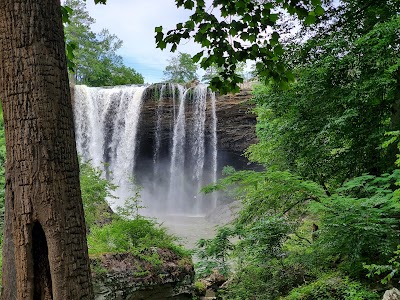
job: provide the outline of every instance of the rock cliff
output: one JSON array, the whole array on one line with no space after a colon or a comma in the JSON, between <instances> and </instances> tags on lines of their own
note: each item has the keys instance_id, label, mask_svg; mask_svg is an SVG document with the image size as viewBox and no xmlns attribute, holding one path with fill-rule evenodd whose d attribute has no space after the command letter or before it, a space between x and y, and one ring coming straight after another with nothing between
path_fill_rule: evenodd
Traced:
<instances>
[{"instance_id":1,"label":"rock cliff","mask_svg":"<svg viewBox=\"0 0 400 300\"><path fill-rule=\"evenodd\" d=\"M255 133L256 117L252 111L253 107L249 102L251 95L251 89L245 89L238 93L221 96L217 95L216 100L217 130L218 166L230 165L238 169L242 169L246 167L247 161L242 155L248 146L258 141ZM177 114L178 104L173 105L172 96L165 96L159 102L160 84L154 84L146 89L143 103L141 111L141 118L137 135L138 145L138 150L137 154L141 159L137 164L137 170L142 170L147 168L151 165L153 149L157 120L157 109L162 113L160 126L161 132L160 136L163 147L160 154L161 158L171 153L173 131L172 120L173 116ZM191 124L192 116L192 110L189 103L186 107L185 114L187 124ZM206 126L206 139L210 139L211 132L210 126ZM211 109L209 101L206 112L207 114L207 119L210 119Z\"/></svg>"},{"instance_id":2,"label":"rock cliff","mask_svg":"<svg viewBox=\"0 0 400 300\"><path fill-rule=\"evenodd\" d=\"M256 116L252 111L253 107L249 102L251 95L251 89L245 89L236 94L230 94L221 96L217 95L216 104L218 145L218 150L242 153L251 144L257 141L255 132ZM168 116L172 117L174 108L171 97L163 97L162 102L158 102L159 84L155 84L147 88L141 114L142 115L140 127L141 136L153 137L154 135L156 120L156 112L158 105L162 106L161 110L164 116ZM166 140L171 139L171 122L170 118L163 118L161 123L162 133L162 138ZM190 110L186 110L186 114L188 121L192 118ZM212 110L207 106L207 114ZM210 133L208 128L207 134Z\"/></svg>"}]
</instances>

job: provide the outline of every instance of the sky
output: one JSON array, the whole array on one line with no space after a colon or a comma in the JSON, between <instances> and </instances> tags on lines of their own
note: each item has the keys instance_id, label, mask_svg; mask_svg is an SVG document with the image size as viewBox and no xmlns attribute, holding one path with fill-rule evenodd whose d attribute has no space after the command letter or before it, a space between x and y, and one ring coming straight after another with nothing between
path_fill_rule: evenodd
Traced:
<instances>
[{"instance_id":1,"label":"sky","mask_svg":"<svg viewBox=\"0 0 400 300\"><path fill-rule=\"evenodd\" d=\"M162 25L166 29L173 29L177 23L187 21L190 11L182 9L178 9L175 4L175 0L108 0L106 5L95 5L93 1L87 1L87 9L89 13L97 22L92 26L92 31L99 32L104 28L108 29L110 33L115 34L123 41L123 45L118 54L123 57L125 65L132 67L137 71L144 76L145 83L153 83L163 81L163 71L168 64L168 60L178 53L171 53L166 49L162 51L156 48L154 27ZM194 55L201 50L199 46L190 41L178 47L178 51Z\"/></svg>"}]
</instances>

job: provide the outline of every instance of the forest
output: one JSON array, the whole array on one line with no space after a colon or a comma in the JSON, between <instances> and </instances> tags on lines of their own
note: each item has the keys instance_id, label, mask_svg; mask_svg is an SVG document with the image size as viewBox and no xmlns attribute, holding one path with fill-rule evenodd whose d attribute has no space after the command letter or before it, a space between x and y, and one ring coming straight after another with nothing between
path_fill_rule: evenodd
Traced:
<instances>
[{"instance_id":1,"label":"forest","mask_svg":"<svg viewBox=\"0 0 400 300\"><path fill-rule=\"evenodd\" d=\"M160 264L159 257L146 251L154 247L171 249L186 261L192 253L200 259L195 266L197 291L204 289L202 279L216 272L224 276L225 284L217 290L216 299L268 299L339 300L381 299L385 290L398 286L400 266L400 169L400 2L395 0L294 1L298 5L276 0L287 11L271 14L268 1L213 1L222 7L222 16L236 15L244 23L234 21L217 26L219 21L202 11L205 1L175 1L187 9L198 8L190 20L164 35L161 27L155 28L157 46L163 48L171 44L174 52L179 41L194 32L193 38L203 46L214 50L221 33L242 36L242 43L220 45L231 57L225 61L217 50L200 52L191 59L205 68L216 67L220 73L210 81L211 87L222 92L237 91L237 84L243 81L235 67L247 59L255 59L252 103L257 119L256 128L258 143L251 145L243 155L258 167L254 170L237 170L226 165L222 178L201 190L205 193L223 191L241 203L241 208L231 223L218 227L214 238L199 240L194 254L178 245L178 240L156 222L141 215L140 187L132 177L132 195L116 213L109 212L106 200L116 187L104 178L101 171L80 160L80 180L90 256L108 252L132 252L155 264ZM66 25L67 51L72 78L80 83L94 86L143 83L143 77L133 69L125 66L115 52L122 41L104 30L99 37L71 17L70 25ZM84 30L84 41L104 48L85 56L81 51L72 51L81 41L72 38L75 29ZM264 52L257 40L264 29L256 26L263 21L275 27ZM6 159L5 126L2 121L0 128L0 164L4 166ZM5 170L2 166L0 170L0 186L6 184ZM0 194L3 213L5 192L2 188ZM247 40L258 46L248 48ZM80 1L69 0L70 7ZM85 21L91 23L90 16L84 16Z\"/></svg>"}]
</instances>

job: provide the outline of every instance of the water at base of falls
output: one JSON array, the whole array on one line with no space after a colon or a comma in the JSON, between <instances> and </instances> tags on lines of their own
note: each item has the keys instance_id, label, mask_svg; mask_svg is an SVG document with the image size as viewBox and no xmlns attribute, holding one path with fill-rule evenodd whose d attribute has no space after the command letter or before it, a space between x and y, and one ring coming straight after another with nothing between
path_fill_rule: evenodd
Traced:
<instances>
[{"instance_id":1,"label":"water at base of falls","mask_svg":"<svg viewBox=\"0 0 400 300\"><path fill-rule=\"evenodd\" d=\"M143 187L141 194L142 203L146 208L144 213L151 215L169 214L176 215L205 215L217 205L217 196L202 195L200 188L217 180L217 123L215 97L203 84L189 90L177 84L161 84L151 87L125 86L106 88L92 88L84 86L75 86L74 103L77 150L84 160L91 160L94 165L104 170L108 177L119 187L115 194L118 198L111 207L121 206L126 198L132 196L133 191L129 178L133 176Z\"/></svg>"}]
</instances>

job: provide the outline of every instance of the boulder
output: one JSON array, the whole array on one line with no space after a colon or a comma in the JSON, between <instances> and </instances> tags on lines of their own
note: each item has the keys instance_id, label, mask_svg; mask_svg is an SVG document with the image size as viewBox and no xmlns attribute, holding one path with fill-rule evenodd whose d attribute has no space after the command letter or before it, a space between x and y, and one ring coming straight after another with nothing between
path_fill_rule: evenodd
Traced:
<instances>
[{"instance_id":1,"label":"boulder","mask_svg":"<svg viewBox=\"0 0 400 300\"><path fill-rule=\"evenodd\" d=\"M114 254L104 254L99 257L91 259L92 276L95 296L95 300L139 300L144 299L148 300L175 299L192 299L192 285L194 277L194 269L190 258L179 258L175 253L167 249L152 248L151 250L161 259L162 264L154 264L130 253Z\"/></svg>"},{"instance_id":2,"label":"boulder","mask_svg":"<svg viewBox=\"0 0 400 300\"><path fill-rule=\"evenodd\" d=\"M386 291L383 297L383 300L400 300L400 291L398 289L394 288L390 290L388 290Z\"/></svg>"}]
</instances>

